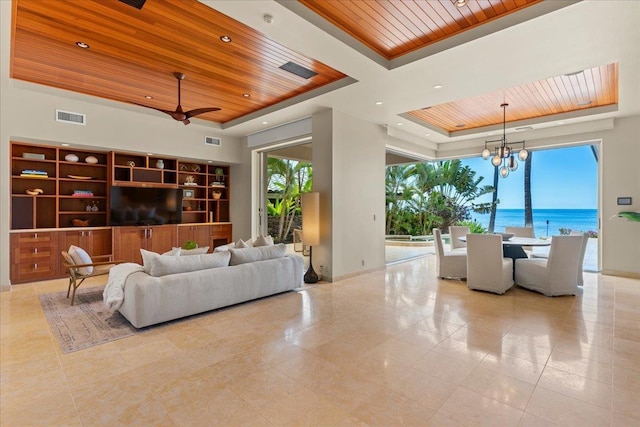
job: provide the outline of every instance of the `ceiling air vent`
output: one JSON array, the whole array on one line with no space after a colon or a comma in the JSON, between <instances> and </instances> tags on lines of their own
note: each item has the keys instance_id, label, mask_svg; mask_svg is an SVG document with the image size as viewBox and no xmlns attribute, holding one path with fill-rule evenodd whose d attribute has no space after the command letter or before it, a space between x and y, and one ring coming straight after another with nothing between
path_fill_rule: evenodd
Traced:
<instances>
[{"instance_id":1,"label":"ceiling air vent","mask_svg":"<svg viewBox=\"0 0 640 427\"><path fill-rule=\"evenodd\" d=\"M126 4L134 7L141 10L147 0L119 0L122 2Z\"/></svg>"},{"instance_id":2,"label":"ceiling air vent","mask_svg":"<svg viewBox=\"0 0 640 427\"><path fill-rule=\"evenodd\" d=\"M69 112L60 110L56 110L56 121L81 125L86 125L86 115L84 114Z\"/></svg>"},{"instance_id":3,"label":"ceiling air vent","mask_svg":"<svg viewBox=\"0 0 640 427\"><path fill-rule=\"evenodd\" d=\"M308 79L317 75L317 73L298 64L297 64L290 61L279 67L280 68L291 73L303 78Z\"/></svg>"},{"instance_id":4,"label":"ceiling air vent","mask_svg":"<svg viewBox=\"0 0 640 427\"><path fill-rule=\"evenodd\" d=\"M205 136L205 145L217 146L221 146L221 138L213 137L209 136Z\"/></svg>"}]
</instances>

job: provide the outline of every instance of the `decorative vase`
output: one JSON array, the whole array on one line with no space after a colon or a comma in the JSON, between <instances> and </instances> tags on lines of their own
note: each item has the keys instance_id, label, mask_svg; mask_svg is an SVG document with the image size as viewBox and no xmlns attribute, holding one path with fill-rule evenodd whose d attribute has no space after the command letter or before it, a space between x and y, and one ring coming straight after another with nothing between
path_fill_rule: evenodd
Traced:
<instances>
[{"instance_id":1,"label":"decorative vase","mask_svg":"<svg viewBox=\"0 0 640 427\"><path fill-rule=\"evenodd\" d=\"M164 169L165 165L164 166L164 161L162 159L158 159L155 166L159 169Z\"/></svg>"},{"instance_id":2,"label":"decorative vase","mask_svg":"<svg viewBox=\"0 0 640 427\"><path fill-rule=\"evenodd\" d=\"M216 190L212 191L212 198L215 200L219 200L221 197L222 193L219 191Z\"/></svg>"},{"instance_id":3,"label":"decorative vase","mask_svg":"<svg viewBox=\"0 0 640 427\"><path fill-rule=\"evenodd\" d=\"M79 157L75 154L70 153L65 156L65 160L69 162L77 162L79 161Z\"/></svg>"}]
</instances>

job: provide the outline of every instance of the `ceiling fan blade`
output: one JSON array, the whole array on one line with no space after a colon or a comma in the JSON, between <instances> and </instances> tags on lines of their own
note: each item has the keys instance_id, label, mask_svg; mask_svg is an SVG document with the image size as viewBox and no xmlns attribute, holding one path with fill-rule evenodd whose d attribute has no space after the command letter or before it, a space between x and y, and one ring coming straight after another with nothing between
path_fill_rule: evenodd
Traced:
<instances>
[{"instance_id":1,"label":"ceiling fan blade","mask_svg":"<svg viewBox=\"0 0 640 427\"><path fill-rule=\"evenodd\" d=\"M188 111L184 113L186 116L186 118L190 118L202 114L209 112L212 112L221 110L220 108L214 107L211 107L207 108L203 108L193 109Z\"/></svg>"},{"instance_id":2,"label":"ceiling fan blade","mask_svg":"<svg viewBox=\"0 0 640 427\"><path fill-rule=\"evenodd\" d=\"M175 113L175 111L166 110L150 106L133 102L133 104L143 107L153 109L164 113L172 116L173 117Z\"/></svg>"}]
</instances>

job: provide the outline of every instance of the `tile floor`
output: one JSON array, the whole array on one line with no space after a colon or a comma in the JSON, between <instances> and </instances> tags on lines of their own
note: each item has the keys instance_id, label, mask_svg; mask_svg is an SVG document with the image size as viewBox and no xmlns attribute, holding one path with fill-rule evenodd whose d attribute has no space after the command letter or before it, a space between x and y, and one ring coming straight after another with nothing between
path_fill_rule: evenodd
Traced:
<instances>
[{"instance_id":1,"label":"tile floor","mask_svg":"<svg viewBox=\"0 0 640 427\"><path fill-rule=\"evenodd\" d=\"M3 427L40 425L53 426L141 425L146 426L302 426L400 426L639 426L640 416L640 281L586 273L584 289L575 297L550 298L516 288L501 296L467 290L464 282L437 280L434 275L434 256L427 256L380 271L331 284L322 284L214 312L182 322L151 329L134 336L70 354L61 354L42 312L37 294L64 290L65 280L23 285L1 294L1 370L0 423Z\"/></svg>"}]
</instances>

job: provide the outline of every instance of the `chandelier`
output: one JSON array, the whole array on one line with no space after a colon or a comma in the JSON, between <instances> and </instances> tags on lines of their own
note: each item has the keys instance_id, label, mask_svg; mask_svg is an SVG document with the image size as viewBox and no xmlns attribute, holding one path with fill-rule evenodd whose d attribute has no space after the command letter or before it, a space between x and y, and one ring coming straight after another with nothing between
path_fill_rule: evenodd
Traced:
<instances>
[{"instance_id":1,"label":"chandelier","mask_svg":"<svg viewBox=\"0 0 640 427\"><path fill-rule=\"evenodd\" d=\"M526 161L529 154L525 147L525 141L520 141L508 143L506 137L506 107L510 104L504 103L500 105L503 109L503 135L501 139L485 141L485 146L481 154L483 159L487 160L491 157L491 162L495 168L500 167L499 173L504 179L508 176L510 171L514 171L518 168L518 163L513 152L514 152L512 146L522 144L522 147L518 153L518 158L522 161ZM491 156L492 152L486 144L495 143L497 142L501 143L495 147L493 156Z\"/></svg>"}]
</instances>

